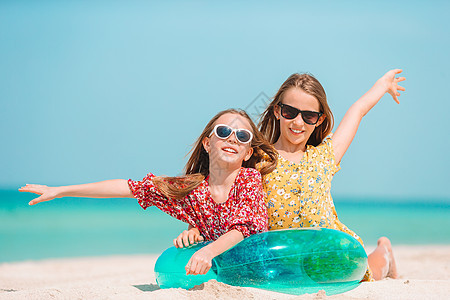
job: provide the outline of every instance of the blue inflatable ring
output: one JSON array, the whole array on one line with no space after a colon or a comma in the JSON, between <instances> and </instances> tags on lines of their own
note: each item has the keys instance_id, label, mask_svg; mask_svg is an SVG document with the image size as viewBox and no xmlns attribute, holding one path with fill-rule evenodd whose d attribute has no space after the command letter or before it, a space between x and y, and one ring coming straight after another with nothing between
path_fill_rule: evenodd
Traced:
<instances>
[{"instance_id":1,"label":"blue inflatable ring","mask_svg":"<svg viewBox=\"0 0 450 300\"><path fill-rule=\"evenodd\" d=\"M186 275L185 267L190 258L195 252L209 243L202 243L191 247L179 249L174 247L167 249L158 259L155 265L155 272L158 285L162 288L183 288L188 289L212 279L235 286L251 287L290 294L297 295L325 290L327 295L338 294L352 289L358 286L365 273L367 266L367 256L363 247L356 239L346 233L336 230L321 228L300 228L294 229L271 231L250 236L214 259L212 269L205 275Z\"/></svg>"}]
</instances>

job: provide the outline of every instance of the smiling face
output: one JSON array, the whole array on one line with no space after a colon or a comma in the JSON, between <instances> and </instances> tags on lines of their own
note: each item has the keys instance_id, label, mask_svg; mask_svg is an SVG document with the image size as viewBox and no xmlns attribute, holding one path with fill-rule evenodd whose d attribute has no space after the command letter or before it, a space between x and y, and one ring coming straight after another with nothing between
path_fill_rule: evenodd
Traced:
<instances>
[{"instance_id":1,"label":"smiling face","mask_svg":"<svg viewBox=\"0 0 450 300\"><path fill-rule=\"evenodd\" d=\"M209 153L210 161L210 167L214 166L222 168L240 168L244 160L249 160L253 152L251 147L251 143L240 143L233 132L228 138L222 139L218 137L213 133L208 137L204 138L202 143L205 150ZM219 124L227 125L234 129L246 129L253 133L251 125L243 116L231 113L226 113L218 118L214 123L214 125Z\"/></svg>"},{"instance_id":2,"label":"smiling face","mask_svg":"<svg viewBox=\"0 0 450 300\"><path fill-rule=\"evenodd\" d=\"M321 116L318 122L314 125L310 125L304 122L300 112L293 120L286 119L282 116L280 107L277 105L274 111L275 116L280 122L280 136L276 144L290 147L295 146L304 149L308 140L315 128L321 124L325 118L325 115ZM293 87L285 91L281 100L281 103L288 105L301 110L320 112L320 106L319 102L315 97L304 92L302 89Z\"/></svg>"}]
</instances>

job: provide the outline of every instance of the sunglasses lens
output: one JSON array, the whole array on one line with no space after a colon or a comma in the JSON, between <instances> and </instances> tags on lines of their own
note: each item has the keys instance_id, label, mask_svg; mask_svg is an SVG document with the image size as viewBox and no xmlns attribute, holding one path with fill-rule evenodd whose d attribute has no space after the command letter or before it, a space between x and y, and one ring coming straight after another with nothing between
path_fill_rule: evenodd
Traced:
<instances>
[{"instance_id":1,"label":"sunglasses lens","mask_svg":"<svg viewBox=\"0 0 450 300\"><path fill-rule=\"evenodd\" d=\"M216 129L216 133L218 137L224 139L230 136L232 132L232 129L230 127L226 126L218 126Z\"/></svg>"},{"instance_id":2,"label":"sunglasses lens","mask_svg":"<svg viewBox=\"0 0 450 300\"><path fill-rule=\"evenodd\" d=\"M305 123L312 125L316 124L319 118L319 114L317 112L303 111L302 113L302 117Z\"/></svg>"},{"instance_id":3,"label":"sunglasses lens","mask_svg":"<svg viewBox=\"0 0 450 300\"><path fill-rule=\"evenodd\" d=\"M236 134L236 138L242 143L246 143L250 141L251 137L251 133L249 131L245 130L237 130Z\"/></svg>"},{"instance_id":4,"label":"sunglasses lens","mask_svg":"<svg viewBox=\"0 0 450 300\"><path fill-rule=\"evenodd\" d=\"M293 119L298 115L299 111L294 108L287 106L283 105L281 109L281 113L284 118L289 119Z\"/></svg>"}]
</instances>

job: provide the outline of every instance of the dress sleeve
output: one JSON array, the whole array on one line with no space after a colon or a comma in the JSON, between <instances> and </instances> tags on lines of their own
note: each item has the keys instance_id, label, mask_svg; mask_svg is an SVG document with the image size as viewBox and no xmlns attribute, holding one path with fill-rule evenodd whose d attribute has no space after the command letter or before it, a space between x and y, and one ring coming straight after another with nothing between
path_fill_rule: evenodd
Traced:
<instances>
[{"instance_id":1,"label":"dress sleeve","mask_svg":"<svg viewBox=\"0 0 450 300\"><path fill-rule=\"evenodd\" d=\"M133 195L137 200L140 205L144 210L150 206L154 206L153 201L157 197L160 201L165 199L166 197L157 189L152 180L156 176L149 172L141 181L135 181L131 179L128 180L128 185Z\"/></svg>"},{"instance_id":2,"label":"dress sleeve","mask_svg":"<svg viewBox=\"0 0 450 300\"><path fill-rule=\"evenodd\" d=\"M332 134L328 135L317 148L318 150L325 167L330 171L332 176L334 176L334 174L340 170L340 163L336 164L333 145Z\"/></svg>"},{"instance_id":3,"label":"dress sleeve","mask_svg":"<svg viewBox=\"0 0 450 300\"><path fill-rule=\"evenodd\" d=\"M256 169L247 169L246 173L240 181L240 187L238 195L237 204L234 208L235 209L234 214L230 217L230 221L228 231L235 229L241 232L245 238L254 234L267 231L268 227L268 221L267 210L265 202L265 195L262 184L261 174Z\"/></svg>"},{"instance_id":4,"label":"dress sleeve","mask_svg":"<svg viewBox=\"0 0 450 300\"><path fill-rule=\"evenodd\" d=\"M133 196L137 199L140 206L144 209L146 209L151 206L155 206L162 211L177 219L190 224L196 224L193 220L192 207L191 203L187 201L187 197L184 199L176 199L168 198L159 191L152 180L156 176L150 173L144 177L142 181L134 181L130 179L128 180L128 184Z\"/></svg>"},{"instance_id":5,"label":"dress sleeve","mask_svg":"<svg viewBox=\"0 0 450 300\"><path fill-rule=\"evenodd\" d=\"M130 179L128 181L128 185L133 195L138 201L138 202L143 209L145 209L152 205L151 201L154 196L162 196L156 188L152 180L156 176L149 172L141 181L137 181Z\"/></svg>"}]
</instances>

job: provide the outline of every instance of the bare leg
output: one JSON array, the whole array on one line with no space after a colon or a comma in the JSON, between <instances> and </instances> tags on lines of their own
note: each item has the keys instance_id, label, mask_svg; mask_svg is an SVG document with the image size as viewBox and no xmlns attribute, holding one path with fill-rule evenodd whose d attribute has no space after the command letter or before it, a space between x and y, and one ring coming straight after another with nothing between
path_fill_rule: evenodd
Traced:
<instances>
[{"instance_id":1,"label":"bare leg","mask_svg":"<svg viewBox=\"0 0 450 300\"><path fill-rule=\"evenodd\" d=\"M380 280L387 277L396 278L398 277L397 271L396 264L393 253L391 244L389 239L385 237L378 238L377 247L368 257L368 262L369 266L372 271L375 280Z\"/></svg>"}]
</instances>

